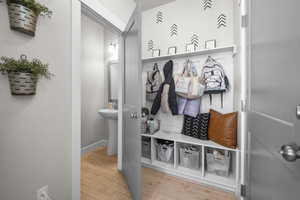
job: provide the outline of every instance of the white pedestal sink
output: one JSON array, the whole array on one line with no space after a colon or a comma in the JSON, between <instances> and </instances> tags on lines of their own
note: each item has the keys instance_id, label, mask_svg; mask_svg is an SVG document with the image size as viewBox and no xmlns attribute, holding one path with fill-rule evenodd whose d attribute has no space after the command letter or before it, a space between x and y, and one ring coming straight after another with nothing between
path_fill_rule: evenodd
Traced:
<instances>
[{"instance_id":1,"label":"white pedestal sink","mask_svg":"<svg viewBox=\"0 0 300 200\"><path fill-rule=\"evenodd\" d=\"M101 116L107 120L108 120L109 128L108 143L107 154L110 156L116 155L117 153L118 129L118 110L112 109L100 109L98 112Z\"/></svg>"}]
</instances>

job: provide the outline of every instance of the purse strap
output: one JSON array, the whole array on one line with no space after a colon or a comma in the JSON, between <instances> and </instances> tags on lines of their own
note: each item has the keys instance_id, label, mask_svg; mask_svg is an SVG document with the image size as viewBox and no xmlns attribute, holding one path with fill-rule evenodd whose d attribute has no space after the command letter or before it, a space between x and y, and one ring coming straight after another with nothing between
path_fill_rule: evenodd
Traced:
<instances>
[{"instance_id":1,"label":"purse strap","mask_svg":"<svg viewBox=\"0 0 300 200\"><path fill-rule=\"evenodd\" d=\"M178 74L182 77L197 77L197 71L195 66L194 66L192 61L188 59L187 59L185 63L184 62L184 66L182 72ZM192 74L193 67L196 72L196 76L193 72ZM188 73L187 74L187 75L184 74Z\"/></svg>"}]
</instances>

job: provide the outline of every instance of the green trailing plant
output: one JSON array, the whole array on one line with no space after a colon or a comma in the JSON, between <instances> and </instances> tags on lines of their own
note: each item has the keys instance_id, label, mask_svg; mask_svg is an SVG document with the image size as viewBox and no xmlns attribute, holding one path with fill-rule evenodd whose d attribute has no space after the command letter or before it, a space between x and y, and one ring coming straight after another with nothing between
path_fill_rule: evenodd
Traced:
<instances>
[{"instance_id":1,"label":"green trailing plant","mask_svg":"<svg viewBox=\"0 0 300 200\"><path fill-rule=\"evenodd\" d=\"M23 55L17 60L13 58L5 57L1 57L0 62L0 72L5 75L6 74L16 72L30 73L38 78L45 77L43 78L50 79L53 75L53 74L49 72L48 65L49 64L44 64L38 59L28 60L27 61L26 56Z\"/></svg>"},{"instance_id":2,"label":"green trailing plant","mask_svg":"<svg viewBox=\"0 0 300 200\"><path fill-rule=\"evenodd\" d=\"M34 0L7 0L7 4L9 5L11 3L19 4L24 6L31 10L38 16L40 15L45 16L51 17L52 15L52 11L44 5L43 5L39 3Z\"/></svg>"}]
</instances>

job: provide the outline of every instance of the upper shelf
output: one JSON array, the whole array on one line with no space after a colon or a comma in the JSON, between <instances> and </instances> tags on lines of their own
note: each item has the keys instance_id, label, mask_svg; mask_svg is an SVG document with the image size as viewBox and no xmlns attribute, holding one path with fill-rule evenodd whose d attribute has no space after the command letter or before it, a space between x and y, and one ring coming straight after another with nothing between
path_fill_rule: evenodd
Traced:
<instances>
[{"instance_id":1,"label":"upper shelf","mask_svg":"<svg viewBox=\"0 0 300 200\"><path fill-rule=\"evenodd\" d=\"M206 49L193 52L187 53L181 53L173 55L169 55L156 57L144 58L142 60L143 63L156 62L160 61L173 59L180 58L190 57L202 55L207 55L217 53L228 52L232 52L234 55L236 52L236 47L234 46L226 46L224 47L220 47L212 49Z\"/></svg>"}]
</instances>

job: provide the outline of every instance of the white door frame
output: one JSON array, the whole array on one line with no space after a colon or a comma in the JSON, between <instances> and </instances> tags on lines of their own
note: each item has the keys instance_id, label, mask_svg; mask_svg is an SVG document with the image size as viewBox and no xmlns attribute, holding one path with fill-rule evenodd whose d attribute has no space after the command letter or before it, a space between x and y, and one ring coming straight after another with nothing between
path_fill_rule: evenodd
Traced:
<instances>
[{"instance_id":1,"label":"white door frame","mask_svg":"<svg viewBox=\"0 0 300 200\"><path fill-rule=\"evenodd\" d=\"M126 24L120 20L117 16L112 13L99 2L94 0L72 0L71 13L72 22L71 23L71 54L72 58L71 62L72 66L72 75L71 73L72 80L71 85L72 83L72 104L71 106L72 112L72 170L71 174L72 180L72 200L80 200L80 171L81 149L81 78L80 76L81 72L80 68L81 58L81 22L82 6L83 4L85 9L91 10L101 17L103 19L117 31L120 33L119 41L120 45L120 51L119 55L122 55L122 41L121 33L125 30ZM122 117L123 93L122 86L123 88L123 66L121 56L120 58L120 66L119 75L120 79L119 92L118 135L118 169L122 171L122 144L123 140Z\"/></svg>"},{"instance_id":2,"label":"white door frame","mask_svg":"<svg viewBox=\"0 0 300 200\"><path fill-rule=\"evenodd\" d=\"M249 60L249 35L250 31L249 22L249 0L240 0L240 16L241 14L240 37L241 37L239 47L240 45L240 50L241 84L241 100L242 104L241 115L241 160L240 169L241 167L240 177L240 184L247 187L248 181L248 167L249 161L248 154L249 148L248 141L249 143L248 136L248 119L247 115L249 102L249 71L250 65ZM242 200L248 199L247 198L241 197Z\"/></svg>"}]
</instances>

